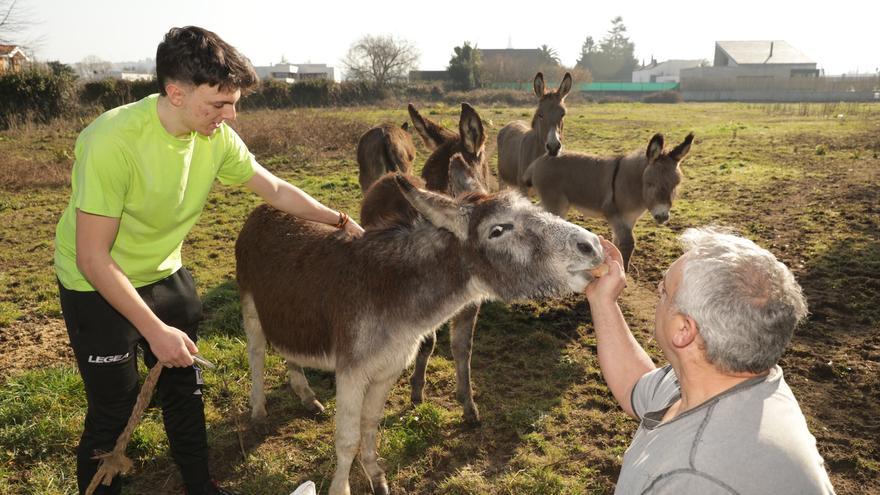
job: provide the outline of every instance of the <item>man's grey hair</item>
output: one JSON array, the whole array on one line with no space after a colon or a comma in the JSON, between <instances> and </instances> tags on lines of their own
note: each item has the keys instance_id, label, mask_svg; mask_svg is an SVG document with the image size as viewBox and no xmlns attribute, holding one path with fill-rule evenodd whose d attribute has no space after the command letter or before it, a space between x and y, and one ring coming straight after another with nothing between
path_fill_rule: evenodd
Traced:
<instances>
[{"instance_id":1,"label":"man's grey hair","mask_svg":"<svg viewBox=\"0 0 880 495\"><path fill-rule=\"evenodd\" d=\"M706 358L719 370L727 372L763 372L775 365L789 342L796 326L807 316L807 305L800 286L789 269L771 253L747 239L714 228L692 229L685 230L680 239L686 251L681 281L673 303L679 312L694 319L705 344Z\"/></svg>"}]
</instances>

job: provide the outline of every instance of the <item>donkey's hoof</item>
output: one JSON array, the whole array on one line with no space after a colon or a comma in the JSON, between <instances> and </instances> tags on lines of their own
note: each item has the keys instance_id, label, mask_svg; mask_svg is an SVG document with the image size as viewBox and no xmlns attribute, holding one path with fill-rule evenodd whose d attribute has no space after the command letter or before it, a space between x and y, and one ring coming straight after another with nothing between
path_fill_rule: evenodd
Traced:
<instances>
[{"instance_id":1,"label":"donkey's hoof","mask_svg":"<svg viewBox=\"0 0 880 495\"><path fill-rule=\"evenodd\" d=\"M464 421L467 425L472 426L479 426L481 423L479 412L475 404L469 407L467 406L464 407L463 416Z\"/></svg>"},{"instance_id":2,"label":"donkey's hoof","mask_svg":"<svg viewBox=\"0 0 880 495\"><path fill-rule=\"evenodd\" d=\"M372 486L374 495L390 495L390 490L387 482L384 476L382 476L381 479L375 480L373 481Z\"/></svg>"},{"instance_id":3,"label":"donkey's hoof","mask_svg":"<svg viewBox=\"0 0 880 495\"><path fill-rule=\"evenodd\" d=\"M413 405L418 405L424 402L424 396L422 391L421 390L417 392L416 390L413 390L411 394L411 401Z\"/></svg>"},{"instance_id":4,"label":"donkey's hoof","mask_svg":"<svg viewBox=\"0 0 880 495\"><path fill-rule=\"evenodd\" d=\"M255 407L252 409L251 416L252 421L257 422L264 422L267 417L267 412L265 406Z\"/></svg>"},{"instance_id":5,"label":"donkey's hoof","mask_svg":"<svg viewBox=\"0 0 880 495\"><path fill-rule=\"evenodd\" d=\"M315 415L320 415L324 413L325 409L323 405L316 399L315 399L308 403L305 404L306 409L311 413Z\"/></svg>"}]
</instances>

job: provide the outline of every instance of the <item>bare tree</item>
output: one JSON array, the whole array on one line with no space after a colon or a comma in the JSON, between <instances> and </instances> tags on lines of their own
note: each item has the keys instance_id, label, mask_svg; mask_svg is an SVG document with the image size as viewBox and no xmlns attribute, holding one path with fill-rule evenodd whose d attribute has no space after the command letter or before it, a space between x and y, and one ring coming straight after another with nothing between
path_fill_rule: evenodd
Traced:
<instances>
[{"instance_id":1,"label":"bare tree","mask_svg":"<svg viewBox=\"0 0 880 495\"><path fill-rule=\"evenodd\" d=\"M15 44L20 45L32 50L43 41L42 38L35 38L26 40L22 38L34 27L38 24L33 14L27 6L20 0L0 0L0 43L5 44Z\"/></svg>"},{"instance_id":2,"label":"bare tree","mask_svg":"<svg viewBox=\"0 0 880 495\"><path fill-rule=\"evenodd\" d=\"M363 81L371 81L382 87L391 82L407 79L408 72L416 67L420 55L414 45L405 40L395 39L391 36L378 36L366 35L352 45L342 62L348 78Z\"/></svg>"},{"instance_id":3,"label":"bare tree","mask_svg":"<svg viewBox=\"0 0 880 495\"><path fill-rule=\"evenodd\" d=\"M100 79L104 77L107 77L112 68L112 64L94 55L88 55L74 65L74 69L77 71L78 75L86 79Z\"/></svg>"}]
</instances>

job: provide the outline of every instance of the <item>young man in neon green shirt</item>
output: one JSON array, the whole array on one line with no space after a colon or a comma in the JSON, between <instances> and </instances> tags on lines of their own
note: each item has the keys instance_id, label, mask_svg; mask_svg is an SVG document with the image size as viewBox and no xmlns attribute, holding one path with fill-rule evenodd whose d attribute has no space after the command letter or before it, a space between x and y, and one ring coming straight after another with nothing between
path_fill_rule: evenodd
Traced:
<instances>
[{"instance_id":1,"label":"young man in neon green shirt","mask_svg":"<svg viewBox=\"0 0 880 495\"><path fill-rule=\"evenodd\" d=\"M238 98L257 84L257 78L248 60L214 33L193 26L170 29L158 47L156 61L160 94L105 112L81 133L76 144L71 199L57 226L55 261L63 313L89 402L83 435L77 450L77 474L80 493L84 492L96 470L95 452L110 451L131 413L138 390L136 346L142 346L148 367L158 362L170 367L161 374L158 392L172 455L180 467L187 495L230 494L209 480L200 371L193 364L201 306L193 281L181 262L180 251L183 239L200 216L215 178L226 184L244 184L274 207L299 217L337 226L358 237L364 231L344 214L328 208L297 188L262 168L226 121L235 120ZM100 486L96 493L120 493L121 484L117 478L110 487Z\"/></svg>"}]
</instances>

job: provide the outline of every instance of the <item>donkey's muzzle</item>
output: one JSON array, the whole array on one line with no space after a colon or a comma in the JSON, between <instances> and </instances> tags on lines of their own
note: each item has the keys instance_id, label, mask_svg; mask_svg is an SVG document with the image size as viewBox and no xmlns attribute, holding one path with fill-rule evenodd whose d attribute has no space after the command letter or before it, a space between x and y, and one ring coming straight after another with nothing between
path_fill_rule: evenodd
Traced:
<instances>
[{"instance_id":1,"label":"donkey's muzzle","mask_svg":"<svg viewBox=\"0 0 880 495\"><path fill-rule=\"evenodd\" d=\"M668 221L669 217L669 213L667 212L663 212L665 213L661 213L653 215L653 216L655 220L658 224L663 224Z\"/></svg>"},{"instance_id":2,"label":"donkey's muzzle","mask_svg":"<svg viewBox=\"0 0 880 495\"><path fill-rule=\"evenodd\" d=\"M561 143L557 143L553 144L549 143L546 145L546 149L549 156L554 157L558 156L559 153L561 149Z\"/></svg>"}]
</instances>

